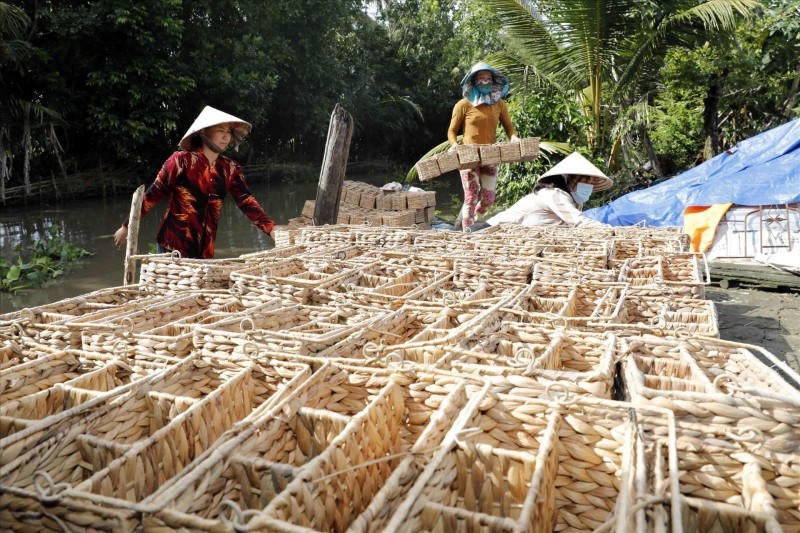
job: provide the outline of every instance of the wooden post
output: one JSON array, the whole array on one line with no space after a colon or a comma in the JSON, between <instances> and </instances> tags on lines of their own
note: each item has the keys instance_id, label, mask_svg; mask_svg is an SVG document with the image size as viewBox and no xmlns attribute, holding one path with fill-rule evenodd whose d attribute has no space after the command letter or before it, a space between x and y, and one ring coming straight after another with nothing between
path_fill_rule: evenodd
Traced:
<instances>
[{"instance_id":1,"label":"wooden post","mask_svg":"<svg viewBox=\"0 0 800 533\"><path fill-rule=\"evenodd\" d=\"M337 220L341 193L347 162L354 124L351 116L344 108L337 104L332 113L329 128L318 186L313 221L314 225L335 224Z\"/></svg>"},{"instance_id":2,"label":"wooden post","mask_svg":"<svg viewBox=\"0 0 800 533\"><path fill-rule=\"evenodd\" d=\"M136 190L133 195L129 217L125 260L124 265L124 276L123 285L128 285L133 284L135 276L135 260L131 259L137 252L141 210L145 189L145 185L140 185Z\"/></svg>"}]
</instances>

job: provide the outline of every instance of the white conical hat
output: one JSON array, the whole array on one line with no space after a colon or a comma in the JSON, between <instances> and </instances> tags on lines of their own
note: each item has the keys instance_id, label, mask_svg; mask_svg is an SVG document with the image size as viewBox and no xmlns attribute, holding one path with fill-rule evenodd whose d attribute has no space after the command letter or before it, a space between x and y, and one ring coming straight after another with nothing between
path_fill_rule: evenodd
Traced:
<instances>
[{"instance_id":1,"label":"white conical hat","mask_svg":"<svg viewBox=\"0 0 800 533\"><path fill-rule=\"evenodd\" d=\"M588 176L592 178L591 183L595 192L607 190L613 186L613 180L607 176L583 156L577 152L574 152L567 157L548 171L540 176L540 180L547 177L568 174L575 175Z\"/></svg>"},{"instance_id":2,"label":"white conical hat","mask_svg":"<svg viewBox=\"0 0 800 533\"><path fill-rule=\"evenodd\" d=\"M181 140L179 146L183 149L188 151L191 147L191 137L196 133L206 128L220 124L232 123L238 141L245 137L253 129L251 124L239 118L206 105Z\"/></svg>"}]
</instances>

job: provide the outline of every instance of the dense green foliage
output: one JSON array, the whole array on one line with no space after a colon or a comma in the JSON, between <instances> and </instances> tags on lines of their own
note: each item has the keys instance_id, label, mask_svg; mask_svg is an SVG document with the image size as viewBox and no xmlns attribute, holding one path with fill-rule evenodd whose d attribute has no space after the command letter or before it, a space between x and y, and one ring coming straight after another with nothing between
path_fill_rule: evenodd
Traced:
<instances>
[{"instance_id":1,"label":"dense green foliage","mask_svg":"<svg viewBox=\"0 0 800 533\"><path fill-rule=\"evenodd\" d=\"M36 239L24 249L22 245L18 245L14 248L17 255L15 262L0 258L0 291L15 292L32 286L39 285L62 275L65 267L91 254L86 250L66 242L56 226L50 226L42 239Z\"/></svg>"},{"instance_id":2,"label":"dense green foliage","mask_svg":"<svg viewBox=\"0 0 800 533\"><path fill-rule=\"evenodd\" d=\"M800 14L795 0L690 0L605 2L573 0L241 0L26 0L0 2L0 202L4 188L94 168L133 167L147 182L204 105L212 105L252 121L254 129L238 157L247 163L269 158L320 161L331 110L340 101L356 119L351 159L385 159L408 164L444 140L453 104L460 98L458 82L472 63L488 57L510 71L513 89L509 99L519 131L581 150L620 178L612 194L641 186L684 169L746 137L797 116ZM528 191L535 175L552 162L545 160L503 169L500 196L509 202Z\"/></svg>"}]
</instances>

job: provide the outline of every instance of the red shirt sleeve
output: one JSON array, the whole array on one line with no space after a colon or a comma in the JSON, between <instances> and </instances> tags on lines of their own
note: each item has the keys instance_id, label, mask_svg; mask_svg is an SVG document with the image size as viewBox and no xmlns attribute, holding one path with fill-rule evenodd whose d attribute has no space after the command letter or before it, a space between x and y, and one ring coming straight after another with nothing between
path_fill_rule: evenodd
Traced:
<instances>
[{"instance_id":1,"label":"red shirt sleeve","mask_svg":"<svg viewBox=\"0 0 800 533\"><path fill-rule=\"evenodd\" d=\"M228 179L228 189L240 210L258 227L265 233L270 234L276 224L264 211L260 205L253 196L249 189L245 180L241 166L235 162L231 162L234 167L230 173Z\"/></svg>"},{"instance_id":2,"label":"red shirt sleeve","mask_svg":"<svg viewBox=\"0 0 800 533\"><path fill-rule=\"evenodd\" d=\"M147 189L144 196L142 206L140 217L144 217L154 206L174 189L177 183L178 177L182 171L185 165L182 156L185 152L178 151L173 153L164 163L155 180ZM127 227L129 222L127 217L123 223L123 226Z\"/></svg>"}]
</instances>

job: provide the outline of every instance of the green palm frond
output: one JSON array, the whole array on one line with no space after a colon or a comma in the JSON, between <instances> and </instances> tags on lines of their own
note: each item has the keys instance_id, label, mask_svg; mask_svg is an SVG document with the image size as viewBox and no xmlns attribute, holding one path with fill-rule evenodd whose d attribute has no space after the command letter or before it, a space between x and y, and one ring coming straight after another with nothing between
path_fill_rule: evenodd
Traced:
<instances>
[{"instance_id":1,"label":"green palm frond","mask_svg":"<svg viewBox=\"0 0 800 533\"><path fill-rule=\"evenodd\" d=\"M701 22L706 29L713 30L729 30L735 28L737 15L749 17L756 10L761 7L761 3L756 0L709 0L700 4L679 12L670 17L664 26L665 29L671 25L685 24L697 21Z\"/></svg>"}]
</instances>

